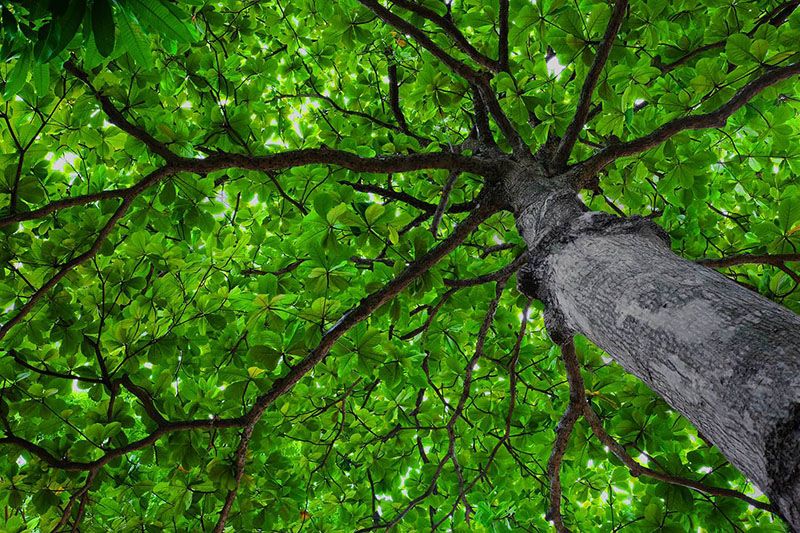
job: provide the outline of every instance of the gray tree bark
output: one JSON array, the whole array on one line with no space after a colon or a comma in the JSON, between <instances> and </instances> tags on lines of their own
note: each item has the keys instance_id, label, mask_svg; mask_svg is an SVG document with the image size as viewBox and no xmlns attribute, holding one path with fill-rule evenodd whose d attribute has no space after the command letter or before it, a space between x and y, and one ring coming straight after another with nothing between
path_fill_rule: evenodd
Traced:
<instances>
[{"instance_id":1,"label":"gray tree bark","mask_svg":"<svg viewBox=\"0 0 800 533\"><path fill-rule=\"evenodd\" d=\"M507 176L505 186L519 229L531 252L532 265L520 278L523 290L543 299L548 309L544 318L552 335L583 334L611 355L621 366L642 380L695 425L738 468L775 503L793 529L800 530L800 317L708 268L684 260L670 251L668 238L653 222L639 218L624 219L603 213L587 212L573 191L554 180L541 180L542 172L527 170Z\"/></svg>"}]
</instances>

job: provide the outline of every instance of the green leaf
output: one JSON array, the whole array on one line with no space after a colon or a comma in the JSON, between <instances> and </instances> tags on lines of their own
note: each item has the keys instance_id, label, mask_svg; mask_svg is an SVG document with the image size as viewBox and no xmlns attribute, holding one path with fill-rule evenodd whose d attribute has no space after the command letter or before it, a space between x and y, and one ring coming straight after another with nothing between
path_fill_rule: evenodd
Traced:
<instances>
[{"instance_id":1,"label":"green leaf","mask_svg":"<svg viewBox=\"0 0 800 533\"><path fill-rule=\"evenodd\" d=\"M778 215L779 225L785 234L789 233L796 223L800 221L800 198L796 197L788 197L781 201L778 210Z\"/></svg>"},{"instance_id":2,"label":"green leaf","mask_svg":"<svg viewBox=\"0 0 800 533\"><path fill-rule=\"evenodd\" d=\"M59 55L65 49L76 34L82 23L87 2L84 0L69 0L66 10L59 16L54 16L53 20L41 29L39 47L36 56L40 61L47 62Z\"/></svg>"},{"instance_id":3,"label":"green leaf","mask_svg":"<svg viewBox=\"0 0 800 533\"><path fill-rule=\"evenodd\" d=\"M746 35L739 33L729 36L726 42L725 49L726 55L729 61L735 65L741 65L752 61L753 57L750 52L751 42L750 38Z\"/></svg>"},{"instance_id":4,"label":"green leaf","mask_svg":"<svg viewBox=\"0 0 800 533\"><path fill-rule=\"evenodd\" d=\"M50 68L48 64L37 62L31 67L32 80L35 90L38 95L45 95L49 89L50 81Z\"/></svg>"},{"instance_id":5,"label":"green leaf","mask_svg":"<svg viewBox=\"0 0 800 533\"><path fill-rule=\"evenodd\" d=\"M167 38L176 40L182 43L191 43L194 39L193 32L189 25L182 19L186 16L176 16L176 13L180 13L174 6L163 0L128 0L128 5L138 18L152 30L157 32Z\"/></svg>"},{"instance_id":6,"label":"green leaf","mask_svg":"<svg viewBox=\"0 0 800 533\"><path fill-rule=\"evenodd\" d=\"M95 0L92 6L92 29L96 46L98 51L103 57L107 57L114 51L115 41L115 27L112 7L109 0Z\"/></svg>"},{"instance_id":7,"label":"green leaf","mask_svg":"<svg viewBox=\"0 0 800 533\"><path fill-rule=\"evenodd\" d=\"M663 514L663 510L659 504L655 503L650 503L645 507L644 514L645 519L652 524L660 525L662 520Z\"/></svg>"},{"instance_id":8,"label":"green leaf","mask_svg":"<svg viewBox=\"0 0 800 533\"><path fill-rule=\"evenodd\" d=\"M7 77L3 95L4 99L8 100L17 94L22 88L27 80L31 65L31 58L29 53L25 53L22 57L19 58L9 72Z\"/></svg>"},{"instance_id":9,"label":"green leaf","mask_svg":"<svg viewBox=\"0 0 800 533\"><path fill-rule=\"evenodd\" d=\"M384 205L378 204L371 204L365 211L365 217L368 224L371 225L384 213L385 209Z\"/></svg>"},{"instance_id":10,"label":"green leaf","mask_svg":"<svg viewBox=\"0 0 800 533\"><path fill-rule=\"evenodd\" d=\"M153 59L149 39L142 33L141 29L129 13L123 9L120 16L116 19L120 30L119 34L120 40L128 53L135 62L143 67L150 68L153 66Z\"/></svg>"},{"instance_id":11,"label":"green leaf","mask_svg":"<svg viewBox=\"0 0 800 533\"><path fill-rule=\"evenodd\" d=\"M769 41L762 39L757 39L752 42L750 49L750 52L755 58L758 62L763 62L767 54L769 47Z\"/></svg>"},{"instance_id":12,"label":"green leaf","mask_svg":"<svg viewBox=\"0 0 800 533\"><path fill-rule=\"evenodd\" d=\"M280 352L269 346L263 345L255 345L250 347L248 354L250 358L259 363L270 372L276 368L281 356Z\"/></svg>"}]
</instances>

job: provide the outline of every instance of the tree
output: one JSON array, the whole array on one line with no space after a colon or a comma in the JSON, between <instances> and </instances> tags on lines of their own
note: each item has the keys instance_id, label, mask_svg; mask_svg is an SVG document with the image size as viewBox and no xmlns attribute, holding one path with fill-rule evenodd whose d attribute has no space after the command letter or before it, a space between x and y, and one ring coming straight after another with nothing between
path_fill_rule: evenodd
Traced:
<instances>
[{"instance_id":1,"label":"tree","mask_svg":"<svg viewBox=\"0 0 800 533\"><path fill-rule=\"evenodd\" d=\"M659 0L499 1L188 2L181 8L164 0L12 3L3 9L2 213L0 442L7 458L0 463L6 530L301 530L545 530L782 530L800 528L800 327L799 274L800 216L797 88L800 17L796 1Z\"/></svg>"}]
</instances>

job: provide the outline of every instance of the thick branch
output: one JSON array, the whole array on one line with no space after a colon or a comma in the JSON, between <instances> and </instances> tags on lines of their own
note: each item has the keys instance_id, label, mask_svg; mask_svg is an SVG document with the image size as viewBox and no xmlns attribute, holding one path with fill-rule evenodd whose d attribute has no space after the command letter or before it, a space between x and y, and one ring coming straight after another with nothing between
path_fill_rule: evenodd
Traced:
<instances>
[{"instance_id":1,"label":"thick branch","mask_svg":"<svg viewBox=\"0 0 800 533\"><path fill-rule=\"evenodd\" d=\"M72 512L75 502L80 499L81 503L76 517L74 523L73 531L77 531L77 526L79 523L85 507L85 499L91 486L99 471L99 470L93 470L88 473L84 483L81 487L72 494L62 513L61 519L52 531L57 532L62 531L62 529L68 522Z\"/></svg>"},{"instance_id":2,"label":"thick branch","mask_svg":"<svg viewBox=\"0 0 800 533\"><path fill-rule=\"evenodd\" d=\"M757 508L776 513L775 507L770 504L756 500L738 491L710 486L700 482L653 470L639 464L627 452L624 447L606 432L600 419L586 399L583 382L580 372L580 367L574 349L574 344L571 349L565 350L562 345L562 353L567 371L567 377L570 384L571 402L575 401L578 412L576 416L583 414L598 439L613 452L623 464L628 467L633 476L645 475L672 484L684 486L698 491L713 495L738 498Z\"/></svg>"},{"instance_id":3,"label":"thick branch","mask_svg":"<svg viewBox=\"0 0 800 533\"><path fill-rule=\"evenodd\" d=\"M244 429L240 438L240 441L234 456L234 466L235 472L234 477L235 487L227 491L225 501L219 515L217 523L213 529L214 533L221 533L223 532L238 490L245 468L247 451L252 434L254 429L255 423L247 425Z\"/></svg>"},{"instance_id":4,"label":"thick branch","mask_svg":"<svg viewBox=\"0 0 800 533\"><path fill-rule=\"evenodd\" d=\"M30 220L41 218L59 210L65 208L83 205L103 200L124 198L131 188L121 188L84 195L66 198L54 201L43 207L29 211L22 212L18 212L8 216L0 218L0 228L4 227L10 224Z\"/></svg>"},{"instance_id":5,"label":"thick branch","mask_svg":"<svg viewBox=\"0 0 800 533\"><path fill-rule=\"evenodd\" d=\"M569 156L582 129L587 120L590 110L593 92L596 87L624 18L628 4L628 0L616 0L611 16L602 41L599 45L592 64L581 91L576 111L574 116L559 144L553 159L553 168L562 169L566 166Z\"/></svg>"},{"instance_id":6,"label":"thick branch","mask_svg":"<svg viewBox=\"0 0 800 533\"><path fill-rule=\"evenodd\" d=\"M234 168L263 171L273 171L314 164L333 165L359 172L380 173L406 172L429 169L440 169L464 171L484 176L492 176L497 172L496 163L489 160L447 152L415 153L370 157L362 157L352 153L323 147L324 148L301 149L259 156L218 152L205 159L193 159L185 158L175 165L175 169L191 172L204 173Z\"/></svg>"},{"instance_id":7,"label":"thick branch","mask_svg":"<svg viewBox=\"0 0 800 533\"><path fill-rule=\"evenodd\" d=\"M683 131L725 126L728 118L745 105L755 96L763 90L780 82L800 74L800 62L783 67L775 67L753 80L737 91L731 99L713 112L682 117L666 123L649 134L631 141L609 146L576 166L579 174L583 177L593 176L606 166L621 157L634 155L658 146L673 136Z\"/></svg>"},{"instance_id":8,"label":"thick branch","mask_svg":"<svg viewBox=\"0 0 800 533\"><path fill-rule=\"evenodd\" d=\"M57 457L45 449L32 442L14 435L8 435L0 439L0 445L11 445L27 451L38 458L51 467L67 471L91 471L99 468L116 458L151 445L167 434L180 431L199 430L240 427L246 423L248 417L241 417L220 419L220 418L177 421L167 421L147 436L121 447L107 451L102 457L90 462L81 462L64 459Z\"/></svg>"},{"instance_id":9,"label":"thick branch","mask_svg":"<svg viewBox=\"0 0 800 533\"><path fill-rule=\"evenodd\" d=\"M169 425L169 423L160 412L156 406L150 393L145 389L133 383L129 376L125 375L117 382L121 385L138 399L148 417L156 423L160 427Z\"/></svg>"},{"instance_id":10,"label":"thick branch","mask_svg":"<svg viewBox=\"0 0 800 533\"><path fill-rule=\"evenodd\" d=\"M440 200L434 212L431 224L431 232L435 239L436 235L437 237L438 227L445 213L449 201L449 197L452 190L459 175L459 172L451 172L451 173L442 191Z\"/></svg>"},{"instance_id":11,"label":"thick branch","mask_svg":"<svg viewBox=\"0 0 800 533\"><path fill-rule=\"evenodd\" d=\"M477 86L473 85L471 87L472 98L475 114L475 130L479 141L484 144L493 148L497 147L495 140L491 131L488 115L489 111L487 106L482 97L480 91Z\"/></svg>"},{"instance_id":12,"label":"thick branch","mask_svg":"<svg viewBox=\"0 0 800 533\"><path fill-rule=\"evenodd\" d=\"M231 168L241 168L266 172L310 164L335 164L355 171L370 172L397 172L436 168L466 171L491 175L495 174L495 165L480 159L448 152L422 153L364 158L348 152L321 148L290 151L262 156L250 156L239 154L219 153L205 159L182 158L154 171L135 185L119 193L123 201L101 230L90 249L75 257L60 267L59 271L37 290L20 309L17 314L0 327L0 340L29 313L41 298L73 269L96 255L105 240L136 198L146 189L172 172L181 171L204 173Z\"/></svg>"},{"instance_id":13,"label":"thick branch","mask_svg":"<svg viewBox=\"0 0 800 533\"><path fill-rule=\"evenodd\" d=\"M251 156L240 154L217 153L205 159L181 158L167 168L171 171L183 171L201 173L237 168L269 172L313 164L334 165L356 171L378 173L388 173L432 169L442 169L468 172L488 177L495 175L498 171L497 164L489 160L447 152L417 153L366 158L347 152L325 148L288 151L262 156ZM41 218L64 208L84 205L102 200L135 196L147 188L161 181L167 174L156 171L131 187L110 190L58 200L37 209L0 218L0 228L13 223Z\"/></svg>"},{"instance_id":14,"label":"thick branch","mask_svg":"<svg viewBox=\"0 0 800 533\"><path fill-rule=\"evenodd\" d=\"M498 127L512 147L514 153L521 154L529 154L529 148L521 136L503 111L488 80L483 80L476 85L481 98Z\"/></svg>"}]
</instances>

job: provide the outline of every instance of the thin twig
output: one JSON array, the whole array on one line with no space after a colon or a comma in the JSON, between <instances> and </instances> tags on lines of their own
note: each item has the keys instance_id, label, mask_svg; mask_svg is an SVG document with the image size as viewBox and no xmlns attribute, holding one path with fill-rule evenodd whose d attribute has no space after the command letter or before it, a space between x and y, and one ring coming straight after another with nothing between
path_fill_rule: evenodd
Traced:
<instances>
[{"instance_id":1,"label":"thin twig","mask_svg":"<svg viewBox=\"0 0 800 533\"><path fill-rule=\"evenodd\" d=\"M458 172L451 172L446 183L442 191L440 200L433 214L430 231L435 239L437 236L438 228L443 216L444 216L449 201L449 197L451 192L460 173Z\"/></svg>"},{"instance_id":2,"label":"thin twig","mask_svg":"<svg viewBox=\"0 0 800 533\"><path fill-rule=\"evenodd\" d=\"M795 253L779 254L751 254L745 253L727 257L710 259L703 259L696 261L699 264L712 268L723 268L746 264L763 264L775 266L780 266L787 262L800 262L800 254Z\"/></svg>"},{"instance_id":3,"label":"thin twig","mask_svg":"<svg viewBox=\"0 0 800 533\"><path fill-rule=\"evenodd\" d=\"M649 134L627 142L612 145L600 151L593 156L575 166L579 180L587 178L595 175L606 166L621 157L630 156L646 151L659 145L673 136L683 131L719 127L724 127L729 117L744 106L755 96L765 89L771 86L800 74L800 62L783 67L775 67L753 80L737 91L731 99L712 112L681 117L664 124Z\"/></svg>"}]
</instances>

